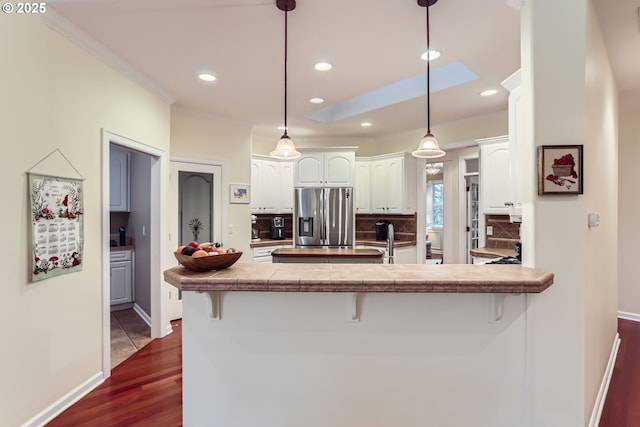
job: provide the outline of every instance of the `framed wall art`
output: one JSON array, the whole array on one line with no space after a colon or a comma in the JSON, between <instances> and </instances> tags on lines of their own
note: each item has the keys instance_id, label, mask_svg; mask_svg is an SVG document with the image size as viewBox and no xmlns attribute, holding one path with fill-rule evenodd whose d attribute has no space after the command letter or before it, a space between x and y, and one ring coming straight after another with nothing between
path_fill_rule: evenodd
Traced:
<instances>
[{"instance_id":1,"label":"framed wall art","mask_svg":"<svg viewBox=\"0 0 640 427\"><path fill-rule=\"evenodd\" d=\"M250 190L249 185L237 184L230 184L230 193L229 197L230 203L243 203L247 204L250 203Z\"/></svg>"},{"instance_id":2,"label":"framed wall art","mask_svg":"<svg viewBox=\"0 0 640 427\"><path fill-rule=\"evenodd\" d=\"M546 195L550 194L559 195L568 195L583 194L583 145L550 145L550 146L538 146L538 195Z\"/></svg>"}]
</instances>

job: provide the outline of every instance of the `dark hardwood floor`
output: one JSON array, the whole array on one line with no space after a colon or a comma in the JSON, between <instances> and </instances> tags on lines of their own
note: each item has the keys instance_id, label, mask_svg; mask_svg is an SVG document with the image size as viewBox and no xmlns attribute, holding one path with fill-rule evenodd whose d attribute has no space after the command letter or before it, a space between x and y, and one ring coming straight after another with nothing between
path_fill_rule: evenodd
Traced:
<instances>
[{"instance_id":1,"label":"dark hardwood floor","mask_svg":"<svg viewBox=\"0 0 640 427\"><path fill-rule=\"evenodd\" d=\"M618 319L618 330L621 340L615 365L600 421L599 427L640 427L640 322L635 322L623 319Z\"/></svg>"},{"instance_id":2,"label":"dark hardwood floor","mask_svg":"<svg viewBox=\"0 0 640 427\"><path fill-rule=\"evenodd\" d=\"M137 426L172 427L182 426L182 355L181 348L182 338L181 321L172 321L173 333L161 339L155 339L112 370L112 376L98 387L49 423L47 427L117 426L128 427Z\"/></svg>"},{"instance_id":3,"label":"dark hardwood floor","mask_svg":"<svg viewBox=\"0 0 640 427\"><path fill-rule=\"evenodd\" d=\"M110 378L101 385L49 423L46 427L81 427L108 426L127 427L136 426L175 427L182 426L182 356L181 349L182 333L180 320L172 322L174 332L164 338L154 340L113 370ZM599 427L640 427L640 323L619 319L619 330L621 342Z\"/></svg>"}]
</instances>

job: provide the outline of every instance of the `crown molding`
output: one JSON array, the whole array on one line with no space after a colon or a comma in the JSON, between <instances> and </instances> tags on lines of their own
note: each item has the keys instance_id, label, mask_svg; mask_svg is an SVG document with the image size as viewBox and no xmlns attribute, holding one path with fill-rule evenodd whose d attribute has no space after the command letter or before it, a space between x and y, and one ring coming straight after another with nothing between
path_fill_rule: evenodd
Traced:
<instances>
[{"instance_id":1,"label":"crown molding","mask_svg":"<svg viewBox=\"0 0 640 427\"><path fill-rule=\"evenodd\" d=\"M127 77L168 104L172 104L176 101L176 97L171 93L160 86L147 76L135 68L98 41L83 31L67 19L49 7L46 14L41 15L43 22L55 31L62 35L86 51L92 54L108 66Z\"/></svg>"}]
</instances>

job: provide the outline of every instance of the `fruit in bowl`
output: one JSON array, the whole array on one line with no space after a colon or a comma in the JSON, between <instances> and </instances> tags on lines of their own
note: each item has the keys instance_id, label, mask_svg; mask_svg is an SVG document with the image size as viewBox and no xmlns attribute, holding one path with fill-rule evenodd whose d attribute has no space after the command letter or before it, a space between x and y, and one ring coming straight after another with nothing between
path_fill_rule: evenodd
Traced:
<instances>
[{"instance_id":1,"label":"fruit in bowl","mask_svg":"<svg viewBox=\"0 0 640 427\"><path fill-rule=\"evenodd\" d=\"M224 248L218 243L214 243L208 242L199 244L194 241L187 245L178 247L174 254L179 263L189 270L196 271L206 271L223 269L231 266L241 257L242 252L234 248Z\"/></svg>"}]
</instances>

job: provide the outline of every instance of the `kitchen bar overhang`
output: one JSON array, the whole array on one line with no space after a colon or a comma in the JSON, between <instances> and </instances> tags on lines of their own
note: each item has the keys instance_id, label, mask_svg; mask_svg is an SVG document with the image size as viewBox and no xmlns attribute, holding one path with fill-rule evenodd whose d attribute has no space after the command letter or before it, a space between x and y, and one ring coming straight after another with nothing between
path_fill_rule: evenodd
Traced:
<instances>
[{"instance_id":1,"label":"kitchen bar overhang","mask_svg":"<svg viewBox=\"0 0 640 427\"><path fill-rule=\"evenodd\" d=\"M520 265L488 265L454 264L431 265L425 264L375 264L369 265L347 264L298 264L276 263L272 264L252 263L238 263L229 268L217 271L199 272L190 271L180 265L164 271L164 277L167 282L183 291L232 291L275 292L369 292L404 293L408 292L425 293L541 293L553 284L554 274Z\"/></svg>"}]
</instances>

